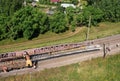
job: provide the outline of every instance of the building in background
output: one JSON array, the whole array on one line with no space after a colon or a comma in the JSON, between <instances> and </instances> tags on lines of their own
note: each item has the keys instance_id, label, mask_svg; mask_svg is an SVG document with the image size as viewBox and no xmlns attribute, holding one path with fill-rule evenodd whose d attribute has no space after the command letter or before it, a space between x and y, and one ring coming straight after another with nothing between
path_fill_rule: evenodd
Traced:
<instances>
[{"instance_id":1,"label":"building in background","mask_svg":"<svg viewBox=\"0 0 120 81\"><path fill-rule=\"evenodd\" d=\"M60 2L60 0L51 0L51 3L56 3Z\"/></svg>"},{"instance_id":2,"label":"building in background","mask_svg":"<svg viewBox=\"0 0 120 81\"><path fill-rule=\"evenodd\" d=\"M71 7L75 8L77 7L73 4L63 3L62 2L61 7L68 8L66 7Z\"/></svg>"},{"instance_id":3,"label":"building in background","mask_svg":"<svg viewBox=\"0 0 120 81\"><path fill-rule=\"evenodd\" d=\"M38 0L34 0L32 1L39 2L39 0Z\"/></svg>"}]
</instances>

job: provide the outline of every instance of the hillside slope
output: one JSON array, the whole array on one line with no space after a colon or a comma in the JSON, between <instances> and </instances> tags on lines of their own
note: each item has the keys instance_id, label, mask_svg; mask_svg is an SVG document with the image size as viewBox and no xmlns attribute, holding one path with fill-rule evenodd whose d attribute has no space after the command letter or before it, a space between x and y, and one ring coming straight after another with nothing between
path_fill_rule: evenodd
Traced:
<instances>
[{"instance_id":1,"label":"hillside slope","mask_svg":"<svg viewBox=\"0 0 120 81\"><path fill-rule=\"evenodd\" d=\"M26 49L35 48L43 46L46 46L58 44L67 43L76 42L85 41L86 37L87 28L85 27L78 27L75 32L68 31L64 33L58 34L53 33L49 32L45 33L47 34L41 35L39 37L32 40L29 40L29 41L25 39L11 40L10 39L6 40L0 41L0 53L14 51L22 50ZM97 27L91 27L90 30L90 34L89 39L94 39L103 37L112 35L117 34L119 34L120 32L120 22L118 23L112 23L107 22L99 24L99 26Z\"/></svg>"}]
</instances>

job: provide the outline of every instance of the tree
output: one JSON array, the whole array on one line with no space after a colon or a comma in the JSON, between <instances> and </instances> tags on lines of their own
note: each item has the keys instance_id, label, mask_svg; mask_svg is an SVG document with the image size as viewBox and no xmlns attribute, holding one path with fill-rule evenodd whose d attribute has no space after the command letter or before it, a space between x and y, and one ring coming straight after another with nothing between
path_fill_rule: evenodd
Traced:
<instances>
[{"instance_id":1,"label":"tree","mask_svg":"<svg viewBox=\"0 0 120 81\"><path fill-rule=\"evenodd\" d=\"M98 8L103 11L104 15L103 17L103 21L108 21L115 22L119 22L120 20L120 1L118 0L87 0L89 5L91 5L96 8Z\"/></svg>"},{"instance_id":2,"label":"tree","mask_svg":"<svg viewBox=\"0 0 120 81\"><path fill-rule=\"evenodd\" d=\"M82 25L88 25L89 19L90 15L91 17L91 25L98 25L96 24L102 20L103 13L98 7L97 9L91 6L88 6L82 10L84 11L80 13L77 17L77 24Z\"/></svg>"},{"instance_id":3,"label":"tree","mask_svg":"<svg viewBox=\"0 0 120 81\"><path fill-rule=\"evenodd\" d=\"M66 19L65 14L60 12L56 12L52 18L51 16L50 23L50 27L51 31L56 33L60 33L64 32L68 29L66 25L67 25L67 23Z\"/></svg>"},{"instance_id":4,"label":"tree","mask_svg":"<svg viewBox=\"0 0 120 81\"><path fill-rule=\"evenodd\" d=\"M72 3L76 5L79 3L78 0L71 0Z\"/></svg>"},{"instance_id":5,"label":"tree","mask_svg":"<svg viewBox=\"0 0 120 81\"><path fill-rule=\"evenodd\" d=\"M18 10L22 8L23 4L23 1L25 0L0 0L0 40L5 39L3 38L7 38L8 35L7 34L9 30L9 28L8 23L9 25L10 16L11 16Z\"/></svg>"},{"instance_id":6,"label":"tree","mask_svg":"<svg viewBox=\"0 0 120 81\"><path fill-rule=\"evenodd\" d=\"M98 7L104 12L104 20L107 20L107 21L118 22L120 21L120 1L119 0L101 0L100 4L98 4ZM101 4L101 5L100 4Z\"/></svg>"},{"instance_id":7,"label":"tree","mask_svg":"<svg viewBox=\"0 0 120 81\"><path fill-rule=\"evenodd\" d=\"M15 13L8 23L7 23L5 27L9 27L9 29L7 33L8 34L8 38L16 39L22 37L29 39L31 39L37 36L42 33L44 33L49 29L48 26L49 25L47 21L48 21L48 19L47 15L43 13L36 8L30 7L32 6L28 6L24 8L23 8Z\"/></svg>"},{"instance_id":8,"label":"tree","mask_svg":"<svg viewBox=\"0 0 120 81\"><path fill-rule=\"evenodd\" d=\"M32 3L33 0L24 0L28 3Z\"/></svg>"},{"instance_id":9,"label":"tree","mask_svg":"<svg viewBox=\"0 0 120 81\"><path fill-rule=\"evenodd\" d=\"M76 27L76 21L75 20L71 22L71 28L72 32L74 32Z\"/></svg>"},{"instance_id":10,"label":"tree","mask_svg":"<svg viewBox=\"0 0 120 81\"><path fill-rule=\"evenodd\" d=\"M23 36L28 39L31 39L34 32L33 28L31 27L27 27L23 33Z\"/></svg>"},{"instance_id":11,"label":"tree","mask_svg":"<svg viewBox=\"0 0 120 81\"><path fill-rule=\"evenodd\" d=\"M65 10L68 22L68 24L72 24L70 23L74 20L75 14L75 9L72 7L67 7L69 8L65 8L67 9Z\"/></svg>"},{"instance_id":12,"label":"tree","mask_svg":"<svg viewBox=\"0 0 120 81\"><path fill-rule=\"evenodd\" d=\"M50 4L50 0L40 0L38 1L42 4Z\"/></svg>"},{"instance_id":13,"label":"tree","mask_svg":"<svg viewBox=\"0 0 120 81\"><path fill-rule=\"evenodd\" d=\"M5 16L9 16L13 15L13 13L20 9L23 5L23 1L25 0L0 0L0 14L4 14Z\"/></svg>"},{"instance_id":14,"label":"tree","mask_svg":"<svg viewBox=\"0 0 120 81\"><path fill-rule=\"evenodd\" d=\"M77 24L76 23L76 11L78 10L72 7L68 7L67 9L66 7L66 13L68 25L69 25L71 30L74 32Z\"/></svg>"}]
</instances>

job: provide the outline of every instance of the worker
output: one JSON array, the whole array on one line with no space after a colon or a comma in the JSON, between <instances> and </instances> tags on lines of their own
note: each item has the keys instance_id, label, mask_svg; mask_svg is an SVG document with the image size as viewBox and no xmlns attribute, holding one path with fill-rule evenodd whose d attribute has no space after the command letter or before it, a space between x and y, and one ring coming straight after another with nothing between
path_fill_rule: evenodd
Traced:
<instances>
[{"instance_id":1,"label":"worker","mask_svg":"<svg viewBox=\"0 0 120 81\"><path fill-rule=\"evenodd\" d=\"M32 60L31 62L30 57L28 53L28 52L25 51L24 54L24 56L26 60L26 66L28 67L32 67Z\"/></svg>"},{"instance_id":2,"label":"worker","mask_svg":"<svg viewBox=\"0 0 120 81\"><path fill-rule=\"evenodd\" d=\"M7 72L8 70L9 69L5 66L2 67L3 72Z\"/></svg>"},{"instance_id":3,"label":"worker","mask_svg":"<svg viewBox=\"0 0 120 81\"><path fill-rule=\"evenodd\" d=\"M39 62L35 61L33 63L33 68L36 69L37 67L37 63Z\"/></svg>"},{"instance_id":4,"label":"worker","mask_svg":"<svg viewBox=\"0 0 120 81\"><path fill-rule=\"evenodd\" d=\"M116 44L116 47L119 47L119 44Z\"/></svg>"},{"instance_id":5,"label":"worker","mask_svg":"<svg viewBox=\"0 0 120 81\"><path fill-rule=\"evenodd\" d=\"M111 51L110 47L106 47L106 50L110 52Z\"/></svg>"}]
</instances>

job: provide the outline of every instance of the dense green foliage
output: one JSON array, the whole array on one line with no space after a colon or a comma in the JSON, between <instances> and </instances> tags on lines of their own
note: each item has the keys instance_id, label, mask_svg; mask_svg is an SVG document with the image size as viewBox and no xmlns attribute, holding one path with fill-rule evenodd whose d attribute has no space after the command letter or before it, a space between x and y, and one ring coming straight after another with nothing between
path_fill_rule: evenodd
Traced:
<instances>
[{"instance_id":1,"label":"dense green foliage","mask_svg":"<svg viewBox=\"0 0 120 81\"><path fill-rule=\"evenodd\" d=\"M6 31L7 33L10 29L10 27L6 24L9 24L9 22L8 22L13 14L17 11L22 8L23 4L23 1L25 0L0 0L0 40L3 39L5 39L7 35Z\"/></svg>"},{"instance_id":2,"label":"dense green foliage","mask_svg":"<svg viewBox=\"0 0 120 81\"><path fill-rule=\"evenodd\" d=\"M76 5L78 4L78 0L71 0L72 3Z\"/></svg>"},{"instance_id":3,"label":"dense green foliage","mask_svg":"<svg viewBox=\"0 0 120 81\"><path fill-rule=\"evenodd\" d=\"M25 0L27 4L28 3L32 3L33 0Z\"/></svg>"},{"instance_id":4,"label":"dense green foliage","mask_svg":"<svg viewBox=\"0 0 120 81\"><path fill-rule=\"evenodd\" d=\"M48 26L48 22L47 22L48 20L48 16L47 18L46 14L43 13L37 9L34 8L30 6L26 6L28 7L23 8L17 12L15 13L14 14L12 18L11 16L11 18L8 22L10 23L5 24L7 28L8 27L10 29L5 32L7 35L6 37L9 38L18 39L16 38L24 37L28 39L30 39L34 37L40 35L38 34L43 34L46 30L47 32Z\"/></svg>"},{"instance_id":5,"label":"dense green foliage","mask_svg":"<svg viewBox=\"0 0 120 81\"><path fill-rule=\"evenodd\" d=\"M118 22L120 21L120 0L87 0L89 4L96 8L98 8L102 10L104 12L103 21L107 21Z\"/></svg>"},{"instance_id":6,"label":"dense green foliage","mask_svg":"<svg viewBox=\"0 0 120 81\"><path fill-rule=\"evenodd\" d=\"M19 22L20 23L17 22L18 20L16 21L11 21L14 22L15 25L18 24L17 26L18 26L22 28L23 36L29 39L35 37L37 35L38 37L39 33L42 34L46 31L47 31L48 27L47 20L48 22L48 17L43 13L37 9L36 9L32 7L28 6L28 7L23 8L25 9L20 10L18 14L15 14L15 18L19 17ZM15 27L17 28L19 27Z\"/></svg>"},{"instance_id":7,"label":"dense green foliage","mask_svg":"<svg viewBox=\"0 0 120 81\"><path fill-rule=\"evenodd\" d=\"M32 73L22 75L18 75L5 78L0 78L1 81L120 81L119 73L120 71L119 66L120 68L120 53L119 55L111 56L109 56L105 59L101 58L93 59L94 60L79 63L66 66L65 66L58 68L46 69L43 71L42 71L35 73L32 74Z\"/></svg>"},{"instance_id":8,"label":"dense green foliage","mask_svg":"<svg viewBox=\"0 0 120 81\"><path fill-rule=\"evenodd\" d=\"M40 4L50 4L50 0L39 0Z\"/></svg>"},{"instance_id":9,"label":"dense green foliage","mask_svg":"<svg viewBox=\"0 0 120 81\"><path fill-rule=\"evenodd\" d=\"M52 30L52 32L59 33L64 32L68 29L66 25L66 21L67 22L65 18L66 18L64 14L65 13L58 12L54 14L54 15L50 20L50 30Z\"/></svg>"},{"instance_id":10,"label":"dense green foliage","mask_svg":"<svg viewBox=\"0 0 120 81\"><path fill-rule=\"evenodd\" d=\"M21 38L14 41L14 40L7 39L0 41L0 53L10 52L18 50L29 49L42 47L47 46L62 44L67 43L73 43L77 42L84 41L86 40L86 36L87 30L86 32L87 28L85 27L78 27L74 30L76 30L75 32L71 32L71 30L69 30L63 33L56 34L53 32L48 32L44 34L39 35L38 37L33 39L29 41L24 38ZM104 37L113 35L120 34L120 21L119 23L103 22L104 23L99 23L99 27L97 26L93 27L93 25L90 29L89 38L89 40L96 39ZM74 27L74 24L73 25Z\"/></svg>"},{"instance_id":11,"label":"dense green foliage","mask_svg":"<svg viewBox=\"0 0 120 81\"><path fill-rule=\"evenodd\" d=\"M43 34L48 31L51 31L56 33L60 33L64 32L69 29L73 31L75 31L75 28L78 26L84 26L82 25L88 26L89 22L91 26L92 25L96 26L99 22L104 21L119 22L120 20L120 1L118 0L86 0L88 1L88 5L84 6L84 7L82 10L81 7L75 7L77 8L70 7L64 8L62 7L58 4L55 11L54 10L54 14L50 16L45 13L42 10L41 12L39 7L33 7L29 5L32 3L26 4L30 6L24 6L23 8L23 2L24 0L0 0L0 40L2 40L8 38L15 39L22 38L31 39L35 37L39 36L39 34ZM50 0L39 0L40 4L49 4L50 2ZM68 2L70 2L77 5L78 1L79 0L71 0ZM32 2L32 0L26 0L28 2Z\"/></svg>"},{"instance_id":12,"label":"dense green foliage","mask_svg":"<svg viewBox=\"0 0 120 81\"><path fill-rule=\"evenodd\" d=\"M86 6L88 7L85 7L83 11L79 14L77 16L77 21L78 25L88 25L90 16L91 16L91 25L97 25L102 19L103 13L99 8L95 8L91 6Z\"/></svg>"},{"instance_id":13,"label":"dense green foliage","mask_svg":"<svg viewBox=\"0 0 120 81\"><path fill-rule=\"evenodd\" d=\"M9 16L13 15L13 13L20 9L23 5L23 1L25 0L0 0L0 15L3 14L1 15Z\"/></svg>"}]
</instances>

